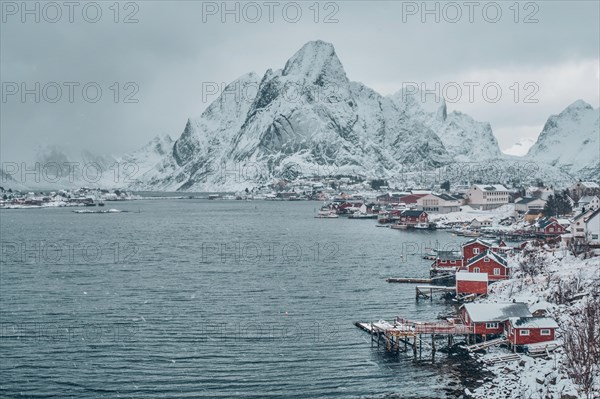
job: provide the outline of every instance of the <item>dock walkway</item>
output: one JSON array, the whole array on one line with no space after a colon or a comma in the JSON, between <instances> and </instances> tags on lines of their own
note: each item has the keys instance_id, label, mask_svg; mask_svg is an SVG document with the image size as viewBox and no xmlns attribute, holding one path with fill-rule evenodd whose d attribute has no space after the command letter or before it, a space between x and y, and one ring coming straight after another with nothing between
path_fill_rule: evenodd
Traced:
<instances>
[{"instance_id":1,"label":"dock walkway","mask_svg":"<svg viewBox=\"0 0 600 399\"><path fill-rule=\"evenodd\" d=\"M424 345L429 346L434 353L436 350L435 338L441 336L445 336L448 340L448 344L451 345L454 337L462 335L467 337L474 332L471 327L461 324L455 324L448 322L417 322L397 317L393 323L382 320L375 322L355 322L356 326L371 335L371 346L376 342L379 347L382 340L388 351L396 350L400 352L400 343L403 343L404 351L407 351L408 346L412 346L415 356L418 348L420 354L423 346ZM423 335L431 336L431 344L424 341Z\"/></svg>"}]
</instances>

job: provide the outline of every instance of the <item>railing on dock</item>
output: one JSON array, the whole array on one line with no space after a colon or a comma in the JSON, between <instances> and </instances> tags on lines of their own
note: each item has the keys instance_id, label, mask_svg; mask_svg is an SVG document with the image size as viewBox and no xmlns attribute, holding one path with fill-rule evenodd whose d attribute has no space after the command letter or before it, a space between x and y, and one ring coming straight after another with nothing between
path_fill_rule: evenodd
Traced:
<instances>
[{"instance_id":1,"label":"railing on dock","mask_svg":"<svg viewBox=\"0 0 600 399\"><path fill-rule=\"evenodd\" d=\"M371 335L371 345L377 344L378 348L382 341L388 351L400 351L401 342L405 352L411 346L415 355L421 354L423 346L429 347L434 354L436 350L436 338L443 336L448 340L449 348L453 343L455 336L464 336L466 341L469 341L470 335L474 333L473 328L466 325L447 322L442 323L438 322L418 322L405 319L397 316L392 323L383 320L376 322L365 323L359 322L354 323L357 327L367 332ZM423 338L424 334L431 337L431 343L426 342Z\"/></svg>"}]
</instances>

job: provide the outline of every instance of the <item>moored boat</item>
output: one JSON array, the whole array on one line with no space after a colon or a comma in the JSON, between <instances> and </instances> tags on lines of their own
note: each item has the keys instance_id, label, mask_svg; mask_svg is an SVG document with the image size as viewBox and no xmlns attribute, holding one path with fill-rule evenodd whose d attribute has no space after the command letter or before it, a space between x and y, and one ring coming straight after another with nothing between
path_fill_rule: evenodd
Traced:
<instances>
[{"instance_id":1,"label":"moored boat","mask_svg":"<svg viewBox=\"0 0 600 399\"><path fill-rule=\"evenodd\" d=\"M336 212L332 210L327 209L325 210L320 210L316 217L314 218L324 218L326 219L339 218L339 216Z\"/></svg>"},{"instance_id":2,"label":"moored boat","mask_svg":"<svg viewBox=\"0 0 600 399\"><path fill-rule=\"evenodd\" d=\"M403 230L407 229L408 226L405 224L401 223L398 223L390 225L390 228L394 229L398 229Z\"/></svg>"}]
</instances>

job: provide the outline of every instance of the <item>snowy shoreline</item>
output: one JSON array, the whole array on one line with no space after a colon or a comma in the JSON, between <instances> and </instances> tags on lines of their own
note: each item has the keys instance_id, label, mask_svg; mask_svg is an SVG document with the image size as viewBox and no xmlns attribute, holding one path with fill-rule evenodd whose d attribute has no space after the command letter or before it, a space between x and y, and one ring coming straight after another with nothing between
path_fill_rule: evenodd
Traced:
<instances>
[{"instance_id":1,"label":"snowy shoreline","mask_svg":"<svg viewBox=\"0 0 600 399\"><path fill-rule=\"evenodd\" d=\"M492 285L486 302L524 302L537 309L545 309L551 317L556 319L560 327L557 341L562 344L565 331L574 328L570 315L580 312L586 302L600 291L600 256L589 258L575 257L567 251L544 252L537 249L538 259L541 265L539 274L532 276L520 271L515 273L512 278ZM575 399L584 398L584 394L567 373L566 356L564 347L560 347L551 354L549 359L535 358L520 352L520 360L487 366L483 367L494 374L493 379L488 379L478 388L472 391L465 390L466 397L479 399L546 398ZM511 353L507 349L495 348L484 354L472 355L479 362L483 362L495 355ZM600 380L596 382L591 398L600 398ZM518 268L517 262L522 261L526 255L520 254L508 260Z\"/></svg>"}]
</instances>

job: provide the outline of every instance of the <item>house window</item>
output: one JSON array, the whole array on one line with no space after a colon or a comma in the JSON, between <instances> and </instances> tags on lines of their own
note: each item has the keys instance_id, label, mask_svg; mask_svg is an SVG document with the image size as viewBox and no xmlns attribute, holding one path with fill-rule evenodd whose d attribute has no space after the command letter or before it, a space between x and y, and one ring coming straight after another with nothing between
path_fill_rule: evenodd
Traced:
<instances>
[{"instance_id":1,"label":"house window","mask_svg":"<svg viewBox=\"0 0 600 399\"><path fill-rule=\"evenodd\" d=\"M551 330L549 329L542 329L540 334L543 336L550 336L551 334Z\"/></svg>"},{"instance_id":2,"label":"house window","mask_svg":"<svg viewBox=\"0 0 600 399\"><path fill-rule=\"evenodd\" d=\"M479 248L474 248L473 251L474 254L479 254Z\"/></svg>"},{"instance_id":3,"label":"house window","mask_svg":"<svg viewBox=\"0 0 600 399\"><path fill-rule=\"evenodd\" d=\"M497 329L498 327L498 323L496 322L494 323L486 323L486 329Z\"/></svg>"},{"instance_id":4,"label":"house window","mask_svg":"<svg viewBox=\"0 0 600 399\"><path fill-rule=\"evenodd\" d=\"M527 329L522 329L524 330L519 330L519 335L522 336L528 336L530 335L530 331Z\"/></svg>"},{"instance_id":5,"label":"house window","mask_svg":"<svg viewBox=\"0 0 600 399\"><path fill-rule=\"evenodd\" d=\"M479 267L475 267L473 270L474 273L480 273L480 269Z\"/></svg>"},{"instance_id":6,"label":"house window","mask_svg":"<svg viewBox=\"0 0 600 399\"><path fill-rule=\"evenodd\" d=\"M549 230L549 232L554 232L554 228L550 227Z\"/></svg>"},{"instance_id":7,"label":"house window","mask_svg":"<svg viewBox=\"0 0 600 399\"><path fill-rule=\"evenodd\" d=\"M499 272L501 272L500 268L494 268L494 275L498 275L502 274Z\"/></svg>"},{"instance_id":8,"label":"house window","mask_svg":"<svg viewBox=\"0 0 600 399\"><path fill-rule=\"evenodd\" d=\"M484 257L484 262L490 262L490 259L486 257L485 259Z\"/></svg>"}]
</instances>

